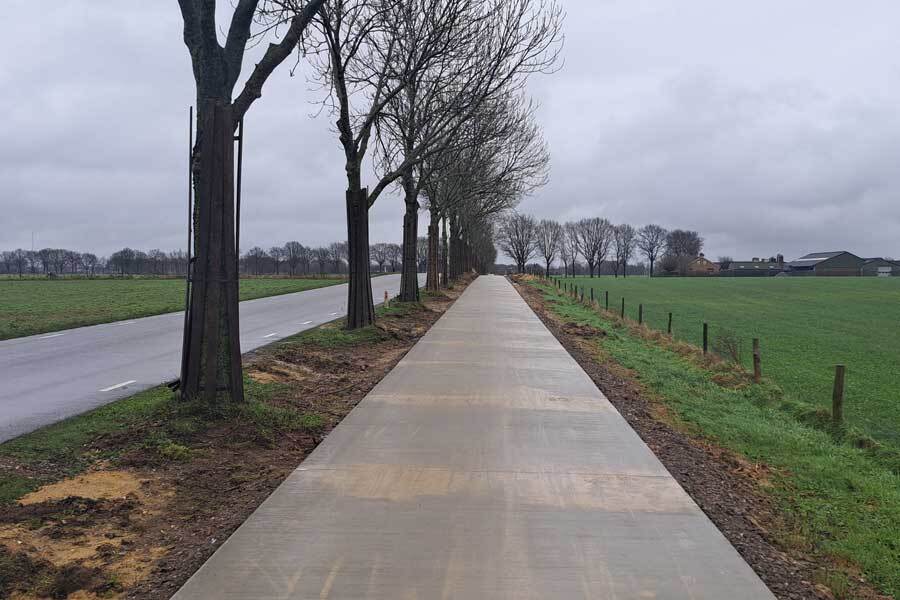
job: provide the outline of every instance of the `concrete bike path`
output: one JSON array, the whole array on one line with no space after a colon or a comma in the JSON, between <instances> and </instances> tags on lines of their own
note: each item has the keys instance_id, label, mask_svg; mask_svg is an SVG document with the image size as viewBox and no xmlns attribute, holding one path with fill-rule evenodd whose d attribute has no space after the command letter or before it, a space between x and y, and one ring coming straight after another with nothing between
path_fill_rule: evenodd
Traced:
<instances>
[{"instance_id":1,"label":"concrete bike path","mask_svg":"<svg viewBox=\"0 0 900 600\"><path fill-rule=\"evenodd\" d=\"M175 595L177 599L487 599L770 599L774 597L503 277L479 277L422 339Z\"/></svg>"}]
</instances>

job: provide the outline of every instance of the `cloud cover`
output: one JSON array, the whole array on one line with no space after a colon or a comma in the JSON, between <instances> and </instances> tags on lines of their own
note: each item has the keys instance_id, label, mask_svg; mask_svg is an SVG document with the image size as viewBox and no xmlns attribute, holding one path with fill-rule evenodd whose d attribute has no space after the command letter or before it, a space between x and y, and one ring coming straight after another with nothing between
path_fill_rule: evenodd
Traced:
<instances>
[{"instance_id":1,"label":"cloud cover","mask_svg":"<svg viewBox=\"0 0 900 600\"><path fill-rule=\"evenodd\" d=\"M900 169L900 43L891 26L900 20L900 5L884 0L854 6L840 0L734 3L705 0L562 0L567 13L565 64L558 74L533 80L530 89L542 104L539 115L552 152L551 184L524 201L520 209L544 217L568 219L597 215L619 222L699 229L707 241L707 254L744 258L782 253L789 259L811 250L849 249L863 255L900 255ZM38 246L69 247L106 254L122 246L171 249L183 246L186 196L187 108L193 101L193 84L176 3L72 0L42 14L23 0L11 0L18 20L1 43L0 146L0 248L30 247L32 230ZM245 170L243 248L295 239L314 246L345 237L342 154L326 113L313 118L319 93L310 90L301 66L293 78L285 67L277 71L248 115ZM372 240L399 241L402 212L400 199L390 196L380 198L372 213ZM247 56L251 65L260 48Z\"/></svg>"}]
</instances>

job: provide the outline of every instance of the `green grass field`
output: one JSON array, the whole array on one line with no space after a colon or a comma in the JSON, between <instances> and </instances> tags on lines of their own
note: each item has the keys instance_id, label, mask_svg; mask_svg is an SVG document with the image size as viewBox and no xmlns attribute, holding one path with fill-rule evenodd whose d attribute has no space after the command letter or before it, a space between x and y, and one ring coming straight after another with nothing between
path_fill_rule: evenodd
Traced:
<instances>
[{"instance_id":1,"label":"green grass field","mask_svg":"<svg viewBox=\"0 0 900 600\"><path fill-rule=\"evenodd\" d=\"M900 278L622 278L602 277L594 279L579 277L564 280L595 291L595 298L604 303L604 292L609 291L610 309L619 310L622 296L626 299L626 315L637 320L638 304L644 304L644 323L656 329L666 330L668 311L673 313L673 333L678 338L696 345L702 344L702 322L709 322L711 346L722 332L731 331L742 343L742 362L749 367L752 361L751 342L754 337L761 339L762 372L776 381L794 399L815 407L830 408L835 364L843 363L847 369L845 416L848 422L878 439L900 446Z\"/></svg>"},{"instance_id":2,"label":"green grass field","mask_svg":"<svg viewBox=\"0 0 900 600\"><path fill-rule=\"evenodd\" d=\"M137 279L6 280L0 281L0 340L83 326L184 310L184 281L180 279ZM296 292L341 283L342 279L290 279L260 278L256 279L242 279L240 283L240 299L245 300Z\"/></svg>"}]
</instances>

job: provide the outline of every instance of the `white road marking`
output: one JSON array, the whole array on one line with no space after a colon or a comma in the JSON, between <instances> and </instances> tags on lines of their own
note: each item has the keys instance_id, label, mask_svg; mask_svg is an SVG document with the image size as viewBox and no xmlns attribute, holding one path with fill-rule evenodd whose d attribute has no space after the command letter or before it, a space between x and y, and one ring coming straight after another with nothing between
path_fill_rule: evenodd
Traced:
<instances>
[{"instance_id":1,"label":"white road marking","mask_svg":"<svg viewBox=\"0 0 900 600\"><path fill-rule=\"evenodd\" d=\"M53 334L40 337L39 339L48 339L57 337L65 335L64 333L55 333L57 334Z\"/></svg>"},{"instance_id":2,"label":"white road marking","mask_svg":"<svg viewBox=\"0 0 900 600\"><path fill-rule=\"evenodd\" d=\"M333 312L329 315L331 316L335 316L339 314L338 312Z\"/></svg>"},{"instance_id":3,"label":"white road marking","mask_svg":"<svg viewBox=\"0 0 900 600\"><path fill-rule=\"evenodd\" d=\"M111 327L120 326L126 325L133 324L137 321L129 321L118 323L114 323L110 325Z\"/></svg>"},{"instance_id":4,"label":"white road marking","mask_svg":"<svg viewBox=\"0 0 900 600\"><path fill-rule=\"evenodd\" d=\"M105 392L112 391L126 386L136 382L136 380L129 380L124 382L104 388L98 391Z\"/></svg>"},{"instance_id":5,"label":"white road marking","mask_svg":"<svg viewBox=\"0 0 900 600\"><path fill-rule=\"evenodd\" d=\"M312 323L312 321L304 321L306 322L302 322L301 325L307 325Z\"/></svg>"},{"instance_id":6,"label":"white road marking","mask_svg":"<svg viewBox=\"0 0 900 600\"><path fill-rule=\"evenodd\" d=\"M269 338L278 335L278 333L276 332L266 335L262 337L267 338Z\"/></svg>"}]
</instances>

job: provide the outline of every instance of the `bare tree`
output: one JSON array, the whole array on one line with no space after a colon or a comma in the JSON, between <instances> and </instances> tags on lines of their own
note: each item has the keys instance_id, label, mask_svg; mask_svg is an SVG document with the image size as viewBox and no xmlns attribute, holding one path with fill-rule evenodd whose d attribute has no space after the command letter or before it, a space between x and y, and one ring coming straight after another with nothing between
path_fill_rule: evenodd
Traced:
<instances>
[{"instance_id":1,"label":"bare tree","mask_svg":"<svg viewBox=\"0 0 900 600\"><path fill-rule=\"evenodd\" d=\"M335 273L341 273L344 261L347 256L347 242L334 242L328 246L329 256L332 263L333 267ZM366 269L366 270L368 274L368 269Z\"/></svg>"},{"instance_id":2,"label":"bare tree","mask_svg":"<svg viewBox=\"0 0 900 600\"><path fill-rule=\"evenodd\" d=\"M399 244L389 243L386 248L386 253L390 266L391 272L396 272L400 266L402 258L402 249Z\"/></svg>"},{"instance_id":3,"label":"bare tree","mask_svg":"<svg viewBox=\"0 0 900 600\"><path fill-rule=\"evenodd\" d=\"M497 233L497 241L500 249L515 261L518 273L524 273L526 265L536 251L537 245L537 224L533 216L516 213L512 213L501 220Z\"/></svg>"},{"instance_id":4,"label":"bare tree","mask_svg":"<svg viewBox=\"0 0 900 600\"><path fill-rule=\"evenodd\" d=\"M648 224L638 230L636 245L647 259L649 263L649 276L653 277L655 263L665 247L668 232L661 226L654 224Z\"/></svg>"},{"instance_id":5,"label":"bare tree","mask_svg":"<svg viewBox=\"0 0 900 600\"><path fill-rule=\"evenodd\" d=\"M438 147L453 139L467 116L476 113L479 103L524 84L523 75L554 64L559 45L559 8L541 0L492 0L478 4L460 0L415 0L373 3L362 0L333 0L327 3L318 21L321 43L309 49L320 80L331 92L326 102L338 118L337 127L344 153L348 181L347 206L351 272L347 323L350 329L372 323L374 315L368 271L368 211L385 188L400 179L407 207L404 223L402 297L412 299L418 295L415 262L416 223L422 175L420 165ZM361 164L371 143L373 131L377 131L379 178L370 191L362 187Z\"/></svg>"},{"instance_id":6,"label":"bare tree","mask_svg":"<svg viewBox=\"0 0 900 600\"><path fill-rule=\"evenodd\" d=\"M295 275L297 270L298 265L300 265L302 258L305 249L303 245L296 241L289 241L284 246L284 256L289 268L289 272L291 276Z\"/></svg>"},{"instance_id":7,"label":"bare tree","mask_svg":"<svg viewBox=\"0 0 900 600\"><path fill-rule=\"evenodd\" d=\"M590 277L594 276L595 268L601 264L605 258L612 242L612 225L605 219L595 217L582 219L575 223L574 230L579 251L585 259L588 265Z\"/></svg>"},{"instance_id":8,"label":"bare tree","mask_svg":"<svg viewBox=\"0 0 900 600\"><path fill-rule=\"evenodd\" d=\"M330 261L331 253L328 247L317 247L311 252L318 266L320 275L324 275L328 270L328 266Z\"/></svg>"},{"instance_id":9,"label":"bare tree","mask_svg":"<svg viewBox=\"0 0 900 600\"><path fill-rule=\"evenodd\" d=\"M246 254L245 257L247 261L248 267L252 268L253 275L259 275L261 272L262 266L265 260L269 257L265 250L257 246L253 246Z\"/></svg>"},{"instance_id":10,"label":"bare tree","mask_svg":"<svg viewBox=\"0 0 900 600\"><path fill-rule=\"evenodd\" d=\"M95 269L97 265L98 261L98 257L92 253L84 253L81 255L82 263L90 276L93 277L95 273Z\"/></svg>"},{"instance_id":11,"label":"bare tree","mask_svg":"<svg viewBox=\"0 0 900 600\"><path fill-rule=\"evenodd\" d=\"M558 222L551 220L545 219L538 222L537 233L537 248L541 255L545 261L545 275L549 278L552 262L559 252L563 235L563 228Z\"/></svg>"},{"instance_id":12,"label":"bare tree","mask_svg":"<svg viewBox=\"0 0 900 600\"><path fill-rule=\"evenodd\" d=\"M628 262L632 256L636 240L636 232L633 226L626 224L623 224L612 227L615 257L616 259L615 272L616 278L618 275L619 267L621 266L623 277L627 277L627 268Z\"/></svg>"},{"instance_id":13,"label":"bare tree","mask_svg":"<svg viewBox=\"0 0 900 600\"><path fill-rule=\"evenodd\" d=\"M384 266L388 259L388 244L384 243L376 243L370 247L370 254L372 258L378 266L379 272L384 272Z\"/></svg>"},{"instance_id":14,"label":"bare tree","mask_svg":"<svg viewBox=\"0 0 900 600\"><path fill-rule=\"evenodd\" d=\"M566 252L571 262L570 276L576 276L577 261L579 254L582 254L578 233L578 228L575 222L566 222L563 226L564 233L563 242L566 246Z\"/></svg>"},{"instance_id":15,"label":"bare tree","mask_svg":"<svg viewBox=\"0 0 900 600\"><path fill-rule=\"evenodd\" d=\"M235 99L233 93L241 72L255 14L269 4L267 0L236 0L224 44L219 44L215 0L178 0L184 24L183 39L191 58L197 97L197 141L193 153L193 178L196 194L194 222L196 256L193 268L191 294L184 334L180 386L182 397L191 398L202 395L211 404L222 389L232 401L244 400L238 320L238 286L233 191L233 133L252 103L261 96L263 84L269 76L295 49L305 28L325 0L311 0L300 10L278 10L280 2L275 1L277 15L270 22L281 26L281 40L269 45Z\"/></svg>"},{"instance_id":16,"label":"bare tree","mask_svg":"<svg viewBox=\"0 0 900 600\"><path fill-rule=\"evenodd\" d=\"M272 260L273 267L276 275L280 273L280 266L287 260L287 254L285 248L282 246L272 246L268 252L269 256Z\"/></svg>"}]
</instances>

